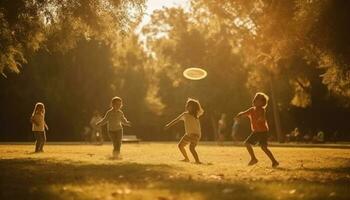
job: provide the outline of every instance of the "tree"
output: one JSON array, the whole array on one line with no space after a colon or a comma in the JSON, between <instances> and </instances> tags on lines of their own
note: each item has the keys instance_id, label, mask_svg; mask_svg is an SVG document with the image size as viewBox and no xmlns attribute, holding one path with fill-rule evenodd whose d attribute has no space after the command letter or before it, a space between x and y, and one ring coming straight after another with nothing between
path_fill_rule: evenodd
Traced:
<instances>
[{"instance_id":1,"label":"tree","mask_svg":"<svg viewBox=\"0 0 350 200\"><path fill-rule=\"evenodd\" d=\"M301 80L307 81L304 71L297 67L289 64L297 55L305 61L306 66L325 69L320 73L323 82L333 94L349 99L349 85L350 81L349 70L350 63L349 56L350 46L348 45L350 40L349 15L350 3L346 1L336 0L300 1L289 0L285 1L264 0L260 1L244 1L240 0L230 1L202 0L193 0L194 4L203 4L207 6L213 14L219 15L220 19L231 23L234 30L238 29L243 30L241 35L242 41L241 45L247 60L258 65L262 65L266 72L277 74L285 70L291 71L295 77L291 84L306 88L308 84L303 85ZM310 98L306 90L303 96ZM296 67L298 71L293 69ZM303 104L299 106L307 106Z\"/></svg>"},{"instance_id":2,"label":"tree","mask_svg":"<svg viewBox=\"0 0 350 200\"><path fill-rule=\"evenodd\" d=\"M144 0L129 0L125 1L115 0L34 0L2 0L0 3L0 67L0 72L4 75L5 71L19 72L22 64L27 62L26 57L42 48L51 51L56 51L65 52L66 50L74 48L81 39L89 40L94 39L111 46L115 43L115 35L128 31L130 23L138 19L142 13L144 6Z\"/></svg>"},{"instance_id":3,"label":"tree","mask_svg":"<svg viewBox=\"0 0 350 200\"><path fill-rule=\"evenodd\" d=\"M202 103L206 112L204 118L205 124L211 124L203 129L205 138L212 138L212 130L215 129L217 121L221 113L227 113L231 114L250 105L250 101L248 92L245 88L244 81L247 75L242 68L242 63L240 55L235 52L235 45L230 38L232 36L227 25L212 17L205 12L195 11L188 13L180 8L168 8L154 12L151 18L151 23L146 26L143 31L147 39L147 48L153 57L153 67L155 68L157 80L154 84L158 86L156 96L164 106L164 110L163 114L170 117L169 113L177 113L181 112L187 97L193 97L199 99ZM182 75L183 70L194 66L198 66L203 68L208 71L208 78L197 82L184 79ZM246 102L244 105L240 102Z\"/></svg>"},{"instance_id":4,"label":"tree","mask_svg":"<svg viewBox=\"0 0 350 200\"><path fill-rule=\"evenodd\" d=\"M277 1L271 0L253 1L240 1L193 0L193 5L202 5L232 26L232 30L240 32L240 50L245 57L245 62L249 63L249 87L258 90L268 90L272 96L276 128L280 135L279 140L283 140L279 125L278 111L282 109L279 105L284 104L278 91L286 88L286 83L294 94L289 96L289 102L293 105L303 107L310 106L312 102L311 94L313 77L309 72L308 67L321 68L325 70L313 70L322 76L322 81L332 93L344 99L349 99L349 82L350 84L348 52L349 30L348 22L349 16L349 2L325 0L315 1ZM302 63L303 68L296 65ZM303 62L294 62L300 60ZM281 77L285 77L284 81Z\"/></svg>"}]
</instances>

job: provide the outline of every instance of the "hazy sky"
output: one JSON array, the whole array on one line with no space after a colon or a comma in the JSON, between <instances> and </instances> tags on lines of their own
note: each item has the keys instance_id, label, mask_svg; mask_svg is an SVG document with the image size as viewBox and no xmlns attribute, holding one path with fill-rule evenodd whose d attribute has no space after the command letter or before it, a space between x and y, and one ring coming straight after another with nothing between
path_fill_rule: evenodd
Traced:
<instances>
[{"instance_id":1,"label":"hazy sky","mask_svg":"<svg viewBox=\"0 0 350 200\"><path fill-rule=\"evenodd\" d=\"M189 0L147 0L146 4L147 8L146 12L149 16L154 10L159 9L161 9L163 7L168 7L179 6L184 7L189 6Z\"/></svg>"},{"instance_id":2,"label":"hazy sky","mask_svg":"<svg viewBox=\"0 0 350 200\"><path fill-rule=\"evenodd\" d=\"M146 11L141 24L140 23L140 28L146 24L150 21L150 16L154 10L161 9L164 7L183 7L185 8L190 6L189 0L147 0L146 5Z\"/></svg>"}]
</instances>

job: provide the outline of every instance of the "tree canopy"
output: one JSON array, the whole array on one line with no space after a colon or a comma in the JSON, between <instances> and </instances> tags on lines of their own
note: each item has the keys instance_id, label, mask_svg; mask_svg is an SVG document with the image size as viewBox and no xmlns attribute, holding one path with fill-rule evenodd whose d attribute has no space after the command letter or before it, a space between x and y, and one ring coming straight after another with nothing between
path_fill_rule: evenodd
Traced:
<instances>
[{"instance_id":1,"label":"tree canopy","mask_svg":"<svg viewBox=\"0 0 350 200\"><path fill-rule=\"evenodd\" d=\"M0 30L0 52L1 56L0 61L0 70L3 74L4 70L15 72L19 72L22 64L27 62L27 56L37 51L42 48L51 51L57 51L64 52L75 47L78 42L83 39L88 40L95 39L111 46L115 45L116 41L116 35L130 31L130 25L138 20L143 12L144 6L144 0L41 0L2 0L0 3Z\"/></svg>"},{"instance_id":2,"label":"tree canopy","mask_svg":"<svg viewBox=\"0 0 350 200\"><path fill-rule=\"evenodd\" d=\"M221 19L231 25L233 30L240 30L239 34L234 37L241 37L241 48L245 55L253 64L263 66L265 71L276 75L279 75L287 70L292 77L290 78L291 84L296 86L295 91L296 95L292 102L293 104L306 107L310 102L308 91L310 87L310 75L304 72L308 72L308 67L318 68L323 82L334 95L345 97L348 101L350 92L350 75L349 70L350 62L349 58L350 46L350 34L349 17L350 2L338 0L282 1L267 0L255 1L226 1L204 0L200 4L205 5L212 13L216 13ZM295 58L304 62L302 63L298 62L298 65L293 65ZM253 73L262 75L264 73Z\"/></svg>"},{"instance_id":3,"label":"tree canopy","mask_svg":"<svg viewBox=\"0 0 350 200\"><path fill-rule=\"evenodd\" d=\"M349 47L349 2L338 0L290 0L286 1L266 0L191 0L191 8L171 7L154 11L148 24L139 28L146 2L139 0L73 0L69 1L49 0L2 0L0 4L0 71L5 75L1 78L0 103L9 105L9 109L19 106L18 111L8 117L3 114L0 118L6 130L14 130L9 126L11 118L22 118L21 124L27 124L27 119L22 117L29 113L35 101L43 101L48 107L48 122L55 122L53 138L77 138L94 110L105 111L112 96L121 96L125 102L124 112L135 125L128 131L147 139L167 139L175 137L179 131L176 127L170 135L162 135L162 124L183 111L186 99L191 96L200 100L206 112L202 119L203 139L213 139L218 120L221 114L231 115L251 106L251 97L258 91L263 91L271 97L271 105L268 110L268 116L274 135L278 128L284 133L298 126L304 132L322 129L329 132L350 130L348 123L339 123L339 119L347 116L350 96ZM208 72L207 78L200 81L191 81L184 78L181 73L188 67L201 67ZM27 127L23 127L15 133L25 132ZM228 124L233 123L230 116Z\"/></svg>"}]
</instances>

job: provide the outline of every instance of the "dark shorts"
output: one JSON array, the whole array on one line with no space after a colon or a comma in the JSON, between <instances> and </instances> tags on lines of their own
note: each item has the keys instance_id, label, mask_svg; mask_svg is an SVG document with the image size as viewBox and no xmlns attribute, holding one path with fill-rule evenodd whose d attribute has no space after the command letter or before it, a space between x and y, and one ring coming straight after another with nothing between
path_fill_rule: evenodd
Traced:
<instances>
[{"instance_id":1,"label":"dark shorts","mask_svg":"<svg viewBox=\"0 0 350 200\"><path fill-rule=\"evenodd\" d=\"M248 143L252 145L256 145L259 141L259 145L262 146L267 146L268 144L267 142L269 134L267 133L269 132L252 132L245 141L245 143Z\"/></svg>"},{"instance_id":2,"label":"dark shorts","mask_svg":"<svg viewBox=\"0 0 350 200\"><path fill-rule=\"evenodd\" d=\"M200 136L196 134L185 134L181 139L179 143L180 143L184 145L190 144L193 145L197 145L200 139Z\"/></svg>"}]
</instances>

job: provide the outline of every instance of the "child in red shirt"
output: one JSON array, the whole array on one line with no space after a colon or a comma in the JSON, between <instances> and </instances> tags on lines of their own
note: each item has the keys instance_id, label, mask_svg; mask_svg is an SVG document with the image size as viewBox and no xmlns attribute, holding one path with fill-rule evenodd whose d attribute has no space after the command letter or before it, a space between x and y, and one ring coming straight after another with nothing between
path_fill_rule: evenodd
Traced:
<instances>
[{"instance_id":1,"label":"child in red shirt","mask_svg":"<svg viewBox=\"0 0 350 200\"><path fill-rule=\"evenodd\" d=\"M258 161L254 153L252 146L259 142L262 149L272 162L272 167L277 167L279 164L274 157L272 153L268 148L268 144L267 143L269 127L266 118L266 109L268 102L268 96L263 93L256 93L256 94L253 100L253 106L247 110L242 112L238 113L235 118L238 118L242 116L246 116L250 118L251 128L252 132L245 142L246 147L251 157L251 159L248 165L255 165Z\"/></svg>"}]
</instances>

